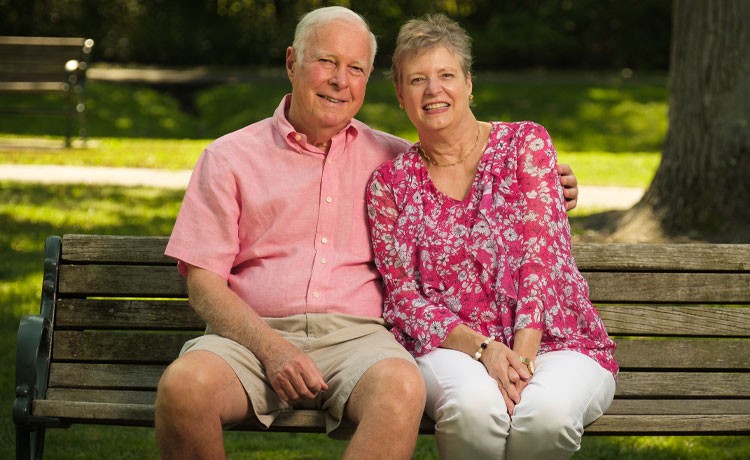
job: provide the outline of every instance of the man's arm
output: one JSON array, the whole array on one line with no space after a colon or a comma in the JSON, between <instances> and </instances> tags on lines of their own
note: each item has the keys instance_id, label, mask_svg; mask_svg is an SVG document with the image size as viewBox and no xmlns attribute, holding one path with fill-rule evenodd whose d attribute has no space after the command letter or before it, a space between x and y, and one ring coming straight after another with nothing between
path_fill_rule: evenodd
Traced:
<instances>
[{"instance_id":1,"label":"man's arm","mask_svg":"<svg viewBox=\"0 0 750 460\"><path fill-rule=\"evenodd\" d=\"M262 318L228 287L226 280L213 272L189 265L187 279L190 302L195 311L220 335L235 341L249 349L262 363L270 383L281 399L288 403L303 399L313 399L320 391L328 388L320 372L312 360L298 348L287 341L270 328Z\"/></svg>"},{"instance_id":2,"label":"man's arm","mask_svg":"<svg viewBox=\"0 0 750 460\"><path fill-rule=\"evenodd\" d=\"M567 164L558 164L558 171L560 175L560 181L563 187L563 191L566 202L565 203L567 212L573 209L577 206L578 191L577 184L577 180L573 173L572 168Z\"/></svg>"}]
</instances>

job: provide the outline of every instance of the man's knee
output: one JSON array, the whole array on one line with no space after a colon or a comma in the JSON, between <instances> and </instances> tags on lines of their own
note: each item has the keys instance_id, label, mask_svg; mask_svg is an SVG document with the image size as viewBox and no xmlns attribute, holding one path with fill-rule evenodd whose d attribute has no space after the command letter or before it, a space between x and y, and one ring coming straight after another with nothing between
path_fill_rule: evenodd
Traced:
<instances>
[{"instance_id":1,"label":"man's knee","mask_svg":"<svg viewBox=\"0 0 750 460\"><path fill-rule=\"evenodd\" d=\"M411 362L398 358L391 358L380 361L368 369L356 386L347 405L349 416L358 422L364 414L372 415L381 412L389 415L390 420L420 420L423 413L426 393L423 379L417 367Z\"/></svg>"},{"instance_id":2,"label":"man's knee","mask_svg":"<svg viewBox=\"0 0 750 460\"><path fill-rule=\"evenodd\" d=\"M382 361L381 360L379 372L381 381L378 387L384 390L382 395L380 395L381 400L393 403L401 407L413 405L419 407L420 412L423 411L426 395L425 385L421 374L418 368L408 361L402 359L394 358Z\"/></svg>"},{"instance_id":3,"label":"man's knee","mask_svg":"<svg viewBox=\"0 0 750 460\"><path fill-rule=\"evenodd\" d=\"M215 399L223 392L218 390L228 387L228 382L235 378L229 367L221 359L209 352L196 351L185 354L172 363L165 371L158 384L156 406L157 415L184 415L190 413L199 413L205 416L215 411L219 413L222 403Z\"/></svg>"}]
</instances>

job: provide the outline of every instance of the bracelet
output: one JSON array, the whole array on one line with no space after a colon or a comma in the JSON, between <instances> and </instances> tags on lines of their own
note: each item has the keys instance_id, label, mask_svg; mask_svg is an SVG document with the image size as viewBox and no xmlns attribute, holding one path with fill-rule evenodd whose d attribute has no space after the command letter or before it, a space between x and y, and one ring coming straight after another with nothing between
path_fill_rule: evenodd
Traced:
<instances>
[{"instance_id":1,"label":"bracelet","mask_svg":"<svg viewBox=\"0 0 750 460\"><path fill-rule=\"evenodd\" d=\"M484 340L480 346L480 348L475 352L473 356L474 360L478 361L481 359L483 352L491 342L495 340L495 336L490 336Z\"/></svg>"},{"instance_id":2,"label":"bracelet","mask_svg":"<svg viewBox=\"0 0 750 460\"><path fill-rule=\"evenodd\" d=\"M521 356L519 356L519 358L520 362L524 364L529 372L531 376L533 376L535 371L534 363L528 358Z\"/></svg>"}]
</instances>

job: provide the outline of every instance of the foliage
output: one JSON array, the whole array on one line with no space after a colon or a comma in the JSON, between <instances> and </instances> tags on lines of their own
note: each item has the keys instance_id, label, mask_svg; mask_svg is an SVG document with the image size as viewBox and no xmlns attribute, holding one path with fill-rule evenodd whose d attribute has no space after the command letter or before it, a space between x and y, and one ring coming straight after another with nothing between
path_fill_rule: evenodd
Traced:
<instances>
[{"instance_id":1,"label":"foliage","mask_svg":"<svg viewBox=\"0 0 750 460\"><path fill-rule=\"evenodd\" d=\"M474 38L478 66L482 68L513 69L534 67L577 68L602 68L667 69L670 22L670 0L640 0L636 9L631 3L617 0L468 0L460 2L447 0L372 0L368 2L305 0L198 0L183 2L164 0L110 0L104 3L81 0L0 0L0 28L5 35L84 36L95 39L94 61L184 66L207 65L279 65L283 60L285 49L291 42L296 22L301 15L315 7L339 4L353 8L365 17L380 40L379 66L387 66L399 27L406 19L430 12L444 12L462 23Z\"/></svg>"},{"instance_id":2,"label":"foliage","mask_svg":"<svg viewBox=\"0 0 750 460\"><path fill-rule=\"evenodd\" d=\"M666 80L663 75L640 74L627 78L615 73L590 73L533 72L491 73L478 72L474 79L475 113L479 119L508 121L531 120L541 123L549 130L559 151L598 151L619 152L660 151L667 127L667 99ZM212 139L268 116L275 110L282 95L290 91L288 80L281 78L264 78L242 84L217 86L197 91L194 95L182 93L183 99L191 99L193 113L187 113L174 96L147 87L94 81L89 83L88 104L89 135L93 137L175 138ZM416 133L402 110L398 109L392 84L385 78L375 74L368 85L367 98L358 118L374 127L412 140L416 140ZM0 133L27 134L63 134L63 123L61 119L38 117L33 124L22 117L2 117L0 121ZM18 103L21 97L0 94L0 104Z\"/></svg>"}]
</instances>

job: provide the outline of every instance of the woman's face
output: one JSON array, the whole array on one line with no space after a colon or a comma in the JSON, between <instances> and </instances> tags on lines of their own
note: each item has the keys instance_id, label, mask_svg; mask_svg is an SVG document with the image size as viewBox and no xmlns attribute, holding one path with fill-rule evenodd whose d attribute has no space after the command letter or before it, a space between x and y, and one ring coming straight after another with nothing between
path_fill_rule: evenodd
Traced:
<instances>
[{"instance_id":1,"label":"woman's face","mask_svg":"<svg viewBox=\"0 0 750 460\"><path fill-rule=\"evenodd\" d=\"M442 46L434 49L425 50L403 64L401 80L397 86L398 101L403 105L408 117L421 135L456 126L470 114L469 99L472 89L471 78L463 73L458 57L448 49Z\"/></svg>"}]
</instances>

